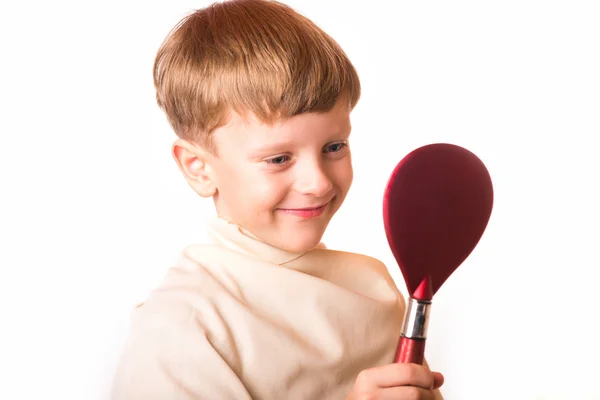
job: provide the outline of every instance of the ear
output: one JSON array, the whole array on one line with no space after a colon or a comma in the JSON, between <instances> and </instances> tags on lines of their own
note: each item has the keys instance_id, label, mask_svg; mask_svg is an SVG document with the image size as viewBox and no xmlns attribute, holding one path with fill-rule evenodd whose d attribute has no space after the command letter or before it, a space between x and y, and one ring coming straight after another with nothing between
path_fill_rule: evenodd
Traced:
<instances>
[{"instance_id":1,"label":"ear","mask_svg":"<svg viewBox=\"0 0 600 400\"><path fill-rule=\"evenodd\" d=\"M217 191L214 173L211 167L213 156L206 150L198 145L183 139L177 139L172 146L172 155L189 185L202 197L212 197Z\"/></svg>"}]
</instances>

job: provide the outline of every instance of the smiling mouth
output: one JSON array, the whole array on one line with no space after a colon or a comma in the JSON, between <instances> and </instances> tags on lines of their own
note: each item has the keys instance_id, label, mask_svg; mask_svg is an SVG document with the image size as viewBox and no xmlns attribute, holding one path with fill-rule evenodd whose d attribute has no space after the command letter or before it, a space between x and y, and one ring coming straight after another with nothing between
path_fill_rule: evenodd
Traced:
<instances>
[{"instance_id":1,"label":"smiling mouth","mask_svg":"<svg viewBox=\"0 0 600 400\"><path fill-rule=\"evenodd\" d=\"M289 209L282 208L277 209L287 214L289 214L303 218L314 218L322 215L327 207L331 203L333 199L322 205L314 207L299 208Z\"/></svg>"}]
</instances>

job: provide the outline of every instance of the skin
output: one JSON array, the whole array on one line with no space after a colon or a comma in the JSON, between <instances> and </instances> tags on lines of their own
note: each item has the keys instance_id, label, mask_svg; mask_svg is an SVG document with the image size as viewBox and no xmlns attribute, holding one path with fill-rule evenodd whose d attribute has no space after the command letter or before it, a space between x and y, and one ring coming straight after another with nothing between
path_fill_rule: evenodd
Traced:
<instances>
[{"instance_id":1,"label":"skin","mask_svg":"<svg viewBox=\"0 0 600 400\"><path fill-rule=\"evenodd\" d=\"M438 388L444 383L444 376L438 372L431 372L426 364L423 366L415 364L405 363L394 363L387 365L381 366L365 370L360 373L357 378L353 388L346 400L444 400Z\"/></svg>"}]
</instances>

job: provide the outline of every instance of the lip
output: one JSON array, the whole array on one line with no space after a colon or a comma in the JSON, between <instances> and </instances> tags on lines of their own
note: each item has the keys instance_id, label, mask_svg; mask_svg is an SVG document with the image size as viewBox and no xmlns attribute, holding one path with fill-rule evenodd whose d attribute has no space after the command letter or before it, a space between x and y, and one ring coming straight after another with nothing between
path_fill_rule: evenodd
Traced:
<instances>
[{"instance_id":1,"label":"lip","mask_svg":"<svg viewBox=\"0 0 600 400\"><path fill-rule=\"evenodd\" d=\"M287 213L285 214L290 214L299 217L308 219L309 218L314 218L319 216L323 214L326 208L331 202L331 200L326 203L319 206L314 207L296 208L291 209L281 208L277 210Z\"/></svg>"}]
</instances>

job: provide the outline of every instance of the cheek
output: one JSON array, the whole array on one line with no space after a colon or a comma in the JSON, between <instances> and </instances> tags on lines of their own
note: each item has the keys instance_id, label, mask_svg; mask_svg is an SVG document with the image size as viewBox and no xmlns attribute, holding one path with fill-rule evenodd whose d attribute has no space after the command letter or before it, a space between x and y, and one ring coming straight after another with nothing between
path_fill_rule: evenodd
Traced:
<instances>
[{"instance_id":1,"label":"cheek","mask_svg":"<svg viewBox=\"0 0 600 400\"><path fill-rule=\"evenodd\" d=\"M246 174L245 180L239 184L244 187L243 193L244 198L251 201L255 207L265 210L274 208L283 201L287 194L289 186L286 179L286 174L270 174L263 171L257 171L252 174Z\"/></svg>"},{"instance_id":2,"label":"cheek","mask_svg":"<svg viewBox=\"0 0 600 400\"><path fill-rule=\"evenodd\" d=\"M261 191L261 195L263 199L264 204L269 207L273 207L281 203L286 197L289 192L289 183L283 176L274 176L267 178Z\"/></svg>"},{"instance_id":3,"label":"cheek","mask_svg":"<svg viewBox=\"0 0 600 400\"><path fill-rule=\"evenodd\" d=\"M217 186L222 200L227 202L231 207L234 203L238 209L239 205L252 200L254 194L256 183L251 174L249 168L245 168L241 165L237 166L228 165L218 171L218 182Z\"/></svg>"},{"instance_id":4,"label":"cheek","mask_svg":"<svg viewBox=\"0 0 600 400\"><path fill-rule=\"evenodd\" d=\"M337 187L338 186L343 190L347 191L350 187L352 183L353 179L353 170L351 161L349 157L348 158L337 164L334 169L333 172L335 179Z\"/></svg>"},{"instance_id":5,"label":"cheek","mask_svg":"<svg viewBox=\"0 0 600 400\"><path fill-rule=\"evenodd\" d=\"M235 197L236 191L239 193L245 191L245 187L243 183L248 180L245 178L243 170L238 170L234 168L225 168L220 170L218 175L219 177L217 184L218 188L222 195L229 197Z\"/></svg>"}]
</instances>

